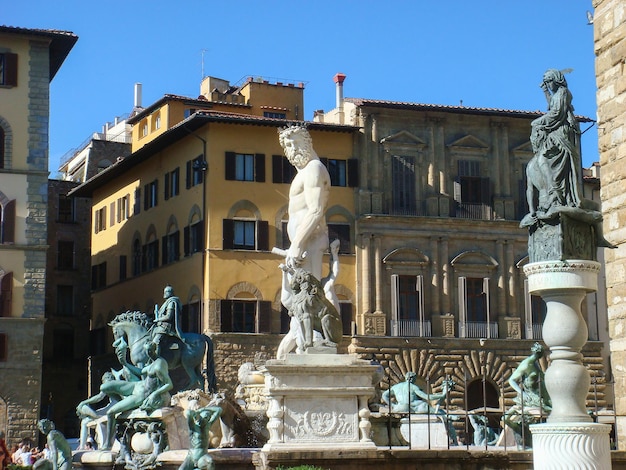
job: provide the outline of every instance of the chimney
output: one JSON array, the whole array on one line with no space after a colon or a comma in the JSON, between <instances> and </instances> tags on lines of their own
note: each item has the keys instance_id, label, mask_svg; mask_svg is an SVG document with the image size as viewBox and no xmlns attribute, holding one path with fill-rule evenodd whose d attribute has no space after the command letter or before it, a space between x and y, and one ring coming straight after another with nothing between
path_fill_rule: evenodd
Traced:
<instances>
[{"instance_id":1,"label":"chimney","mask_svg":"<svg viewBox=\"0 0 626 470\"><path fill-rule=\"evenodd\" d=\"M343 106L344 102L343 89L343 83L346 77L346 75L342 73L337 73L333 79L336 84L336 106L338 113L340 125L344 123Z\"/></svg>"},{"instance_id":2,"label":"chimney","mask_svg":"<svg viewBox=\"0 0 626 470\"><path fill-rule=\"evenodd\" d=\"M135 83L134 90L134 108L141 108L142 106L142 84L140 83Z\"/></svg>"}]
</instances>

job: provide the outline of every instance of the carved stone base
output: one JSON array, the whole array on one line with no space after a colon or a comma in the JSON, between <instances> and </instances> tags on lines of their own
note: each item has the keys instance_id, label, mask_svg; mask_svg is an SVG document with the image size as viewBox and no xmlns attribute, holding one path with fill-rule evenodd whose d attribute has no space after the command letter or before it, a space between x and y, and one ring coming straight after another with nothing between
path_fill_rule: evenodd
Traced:
<instances>
[{"instance_id":1,"label":"carved stone base","mask_svg":"<svg viewBox=\"0 0 626 470\"><path fill-rule=\"evenodd\" d=\"M534 262L555 260L578 259L596 260L596 239L594 230L592 225L561 214L560 216L544 222L538 227L531 230L529 234L529 262Z\"/></svg>"},{"instance_id":2,"label":"carved stone base","mask_svg":"<svg viewBox=\"0 0 626 470\"><path fill-rule=\"evenodd\" d=\"M369 418L368 398L374 394L373 377L378 371L378 366L360 359L355 355L305 355L289 354L285 360L269 360L266 364L266 386L269 403L267 414L269 418L267 426L270 437L263 451L294 449L318 449L339 448L365 449L376 447L371 438L371 425Z\"/></svg>"},{"instance_id":3,"label":"carved stone base","mask_svg":"<svg viewBox=\"0 0 626 470\"><path fill-rule=\"evenodd\" d=\"M530 429L532 434L534 470L572 469L611 470L611 461L609 437L611 426L606 424L590 423L572 423L550 424L531 425Z\"/></svg>"},{"instance_id":4,"label":"carved stone base","mask_svg":"<svg viewBox=\"0 0 626 470\"><path fill-rule=\"evenodd\" d=\"M400 432L405 441L409 444L411 449L428 448L447 448L449 440L445 424L435 416L419 415L412 415L411 418L402 418L400 421Z\"/></svg>"}]
</instances>

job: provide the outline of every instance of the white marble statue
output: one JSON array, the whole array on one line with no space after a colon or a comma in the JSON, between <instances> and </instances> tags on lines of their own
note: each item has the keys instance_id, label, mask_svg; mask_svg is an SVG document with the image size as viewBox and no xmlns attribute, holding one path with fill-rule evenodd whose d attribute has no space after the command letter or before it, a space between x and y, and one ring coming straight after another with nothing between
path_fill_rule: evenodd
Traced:
<instances>
[{"instance_id":1,"label":"white marble statue","mask_svg":"<svg viewBox=\"0 0 626 470\"><path fill-rule=\"evenodd\" d=\"M279 346L276 358L282 359L291 351L303 352L311 346L311 342L316 343L323 339L323 332L315 331L315 338L309 337L314 333L303 330L303 322L293 315L295 297L292 286L293 276L296 269L310 273L318 280L322 280L322 272L323 256L329 247L328 231L325 220L325 214L328 202L331 183L329 173L313 149L311 136L304 127L292 126L279 130L279 140L289 161L298 170L290 186L288 212L289 218L287 229L291 244L288 250L273 249L273 251L284 256L283 275L281 301L292 317L289 331ZM338 267L331 259L331 274L325 278L324 291L325 296L337 311L339 307L333 287ZM338 244L334 244L333 260L337 259Z\"/></svg>"}]
</instances>

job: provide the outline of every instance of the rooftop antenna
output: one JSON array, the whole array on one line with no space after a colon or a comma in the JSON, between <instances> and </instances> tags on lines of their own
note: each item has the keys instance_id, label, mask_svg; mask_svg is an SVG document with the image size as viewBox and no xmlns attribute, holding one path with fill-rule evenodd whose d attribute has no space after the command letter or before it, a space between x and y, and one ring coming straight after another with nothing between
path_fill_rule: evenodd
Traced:
<instances>
[{"instance_id":1,"label":"rooftop antenna","mask_svg":"<svg viewBox=\"0 0 626 470\"><path fill-rule=\"evenodd\" d=\"M208 49L201 49L201 79L202 81L205 77L204 68L204 60L205 52L208 52Z\"/></svg>"}]
</instances>

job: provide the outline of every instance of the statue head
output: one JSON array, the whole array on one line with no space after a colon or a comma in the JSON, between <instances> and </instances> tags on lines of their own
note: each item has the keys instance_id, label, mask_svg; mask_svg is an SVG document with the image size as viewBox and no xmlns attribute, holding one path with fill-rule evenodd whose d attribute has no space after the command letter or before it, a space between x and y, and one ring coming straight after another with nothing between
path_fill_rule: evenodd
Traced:
<instances>
[{"instance_id":1,"label":"statue head","mask_svg":"<svg viewBox=\"0 0 626 470\"><path fill-rule=\"evenodd\" d=\"M157 345L155 342L151 341L146 341L144 345L144 348L147 354L150 359L155 360L159 357L157 353Z\"/></svg>"},{"instance_id":2,"label":"statue head","mask_svg":"<svg viewBox=\"0 0 626 470\"><path fill-rule=\"evenodd\" d=\"M173 287L169 284L165 286L163 294L163 298L166 299L172 296L173 296Z\"/></svg>"},{"instance_id":3,"label":"statue head","mask_svg":"<svg viewBox=\"0 0 626 470\"><path fill-rule=\"evenodd\" d=\"M54 424L51 420L47 419L42 419L38 421L38 427L41 432L45 435L46 435L51 431L55 429L55 425Z\"/></svg>"},{"instance_id":4,"label":"statue head","mask_svg":"<svg viewBox=\"0 0 626 470\"><path fill-rule=\"evenodd\" d=\"M539 357L543 356L544 349L542 345L539 343L537 342L533 344L531 348L531 352Z\"/></svg>"},{"instance_id":5,"label":"statue head","mask_svg":"<svg viewBox=\"0 0 626 470\"><path fill-rule=\"evenodd\" d=\"M553 90L559 87L567 87L567 83L563 73L559 70L555 69L549 69L544 73L543 80L543 84L547 85L549 89ZM552 83L554 86L550 86Z\"/></svg>"},{"instance_id":6,"label":"statue head","mask_svg":"<svg viewBox=\"0 0 626 470\"><path fill-rule=\"evenodd\" d=\"M285 152L285 155L291 164L298 169L302 169L312 159L314 155L311 136L306 128L301 126L292 126L279 129L279 141Z\"/></svg>"},{"instance_id":7,"label":"statue head","mask_svg":"<svg viewBox=\"0 0 626 470\"><path fill-rule=\"evenodd\" d=\"M405 374L405 381L410 383L414 383L416 379L417 375L415 372L410 371Z\"/></svg>"}]
</instances>

